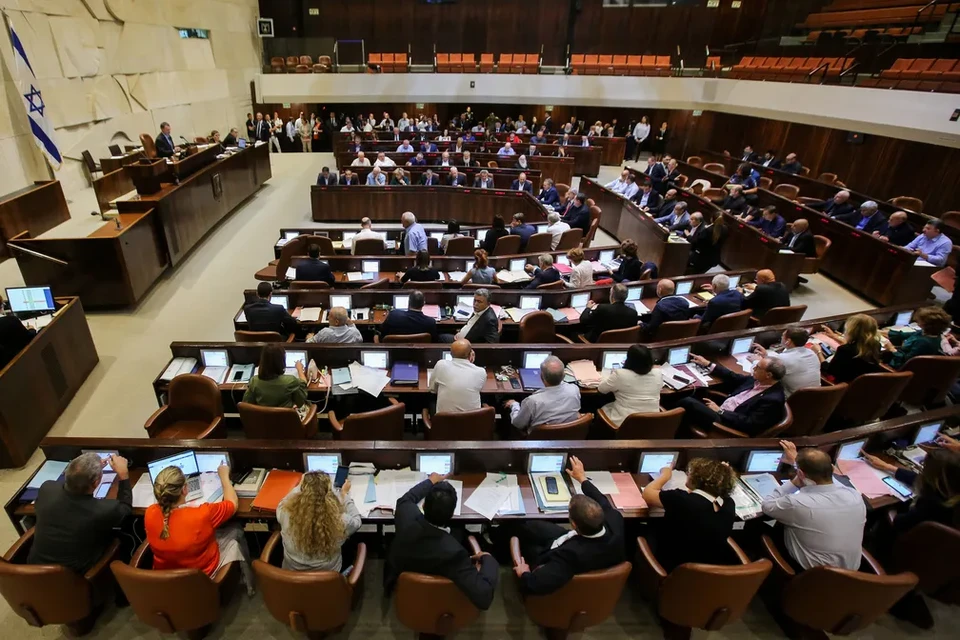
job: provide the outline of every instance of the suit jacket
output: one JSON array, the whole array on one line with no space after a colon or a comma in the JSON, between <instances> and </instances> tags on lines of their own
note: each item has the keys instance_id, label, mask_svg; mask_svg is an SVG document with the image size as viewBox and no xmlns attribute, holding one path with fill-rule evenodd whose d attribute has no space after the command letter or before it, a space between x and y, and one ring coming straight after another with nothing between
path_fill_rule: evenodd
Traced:
<instances>
[{"instance_id":1,"label":"suit jacket","mask_svg":"<svg viewBox=\"0 0 960 640\"><path fill-rule=\"evenodd\" d=\"M661 184L667 175L666 169L662 163L657 162L652 167L648 167L647 173L656 191L662 195L666 189L662 189L663 185Z\"/></svg>"},{"instance_id":2,"label":"suit jacket","mask_svg":"<svg viewBox=\"0 0 960 640\"><path fill-rule=\"evenodd\" d=\"M869 219L861 231L870 235L874 231L878 231L886 226L886 218L881 212L876 211ZM837 216L837 220L855 227L859 224L862 217L859 211L855 211L843 216Z\"/></svg>"},{"instance_id":3,"label":"suit jacket","mask_svg":"<svg viewBox=\"0 0 960 640\"><path fill-rule=\"evenodd\" d=\"M499 323L495 312L492 307L488 307L477 320L465 338L473 344L482 343L498 343L500 339L499 330Z\"/></svg>"},{"instance_id":4,"label":"suit jacket","mask_svg":"<svg viewBox=\"0 0 960 640\"><path fill-rule=\"evenodd\" d=\"M902 223L895 227L891 227L886 221L880 231L880 236L886 236L890 243L901 247L910 243L917 235L909 223Z\"/></svg>"},{"instance_id":5,"label":"suit jacket","mask_svg":"<svg viewBox=\"0 0 960 640\"><path fill-rule=\"evenodd\" d=\"M602 303L593 308L586 308L581 315L580 322L586 338L594 343L604 331L628 328L638 325L638 315L634 307L621 303Z\"/></svg>"},{"instance_id":6,"label":"suit jacket","mask_svg":"<svg viewBox=\"0 0 960 640\"><path fill-rule=\"evenodd\" d=\"M841 217L856 212L856 208L848 201L838 205L832 198L830 199L808 205L809 207L822 212L831 217Z\"/></svg>"},{"instance_id":7,"label":"suit jacket","mask_svg":"<svg viewBox=\"0 0 960 640\"><path fill-rule=\"evenodd\" d=\"M742 155L740 162L757 162L759 158L758 154L755 152L750 152L752 153Z\"/></svg>"},{"instance_id":8,"label":"suit jacket","mask_svg":"<svg viewBox=\"0 0 960 640\"><path fill-rule=\"evenodd\" d=\"M420 176L420 184L430 186L440 184L440 176L433 174L428 181L425 173L424 175Z\"/></svg>"},{"instance_id":9,"label":"suit jacket","mask_svg":"<svg viewBox=\"0 0 960 640\"><path fill-rule=\"evenodd\" d=\"M261 141L268 142L270 137L270 123L266 120L254 121L254 134L256 139Z\"/></svg>"},{"instance_id":10,"label":"suit jacket","mask_svg":"<svg viewBox=\"0 0 960 640\"><path fill-rule=\"evenodd\" d=\"M522 190L533 195L533 184L528 179L523 185ZM520 190L521 186L518 180L514 180L511 185L511 190Z\"/></svg>"},{"instance_id":11,"label":"suit jacket","mask_svg":"<svg viewBox=\"0 0 960 640\"><path fill-rule=\"evenodd\" d=\"M155 144L158 158L173 157L175 150L175 146L172 142L172 137L169 141L166 136L161 133L155 138Z\"/></svg>"},{"instance_id":12,"label":"suit jacket","mask_svg":"<svg viewBox=\"0 0 960 640\"><path fill-rule=\"evenodd\" d=\"M536 568L520 577L520 588L524 593L540 595L552 593L562 588L576 575L610 568L625 561L624 541L624 520L618 509L611 505L607 497L594 487L592 481L588 480L581 484L583 493L601 506L604 516L604 534L597 538L588 538L578 535L572 537L556 548L546 551L533 561L539 563Z\"/></svg>"},{"instance_id":13,"label":"suit jacket","mask_svg":"<svg viewBox=\"0 0 960 640\"><path fill-rule=\"evenodd\" d=\"M663 198L657 191L651 190L647 198L647 207L650 212L654 212L659 211ZM644 194L643 190L641 189L633 196L632 201L639 205Z\"/></svg>"},{"instance_id":14,"label":"suit jacket","mask_svg":"<svg viewBox=\"0 0 960 640\"><path fill-rule=\"evenodd\" d=\"M0 368L4 367L20 353L32 340L36 334L32 329L27 329L17 317L12 315L2 315L0 319Z\"/></svg>"},{"instance_id":15,"label":"suit jacket","mask_svg":"<svg viewBox=\"0 0 960 640\"><path fill-rule=\"evenodd\" d=\"M546 206L553 206L559 204L560 200L559 195L555 187L551 187L548 189L543 189L538 196L539 201Z\"/></svg>"},{"instance_id":16,"label":"suit jacket","mask_svg":"<svg viewBox=\"0 0 960 640\"><path fill-rule=\"evenodd\" d=\"M495 188L494 182L493 178L489 178L485 181L478 176L474 182L474 188L482 188L491 189Z\"/></svg>"},{"instance_id":17,"label":"suit jacket","mask_svg":"<svg viewBox=\"0 0 960 640\"><path fill-rule=\"evenodd\" d=\"M796 175L800 173L802 169L802 164L798 161L793 161L795 162L783 164L780 168L780 170L788 173Z\"/></svg>"},{"instance_id":18,"label":"suit jacket","mask_svg":"<svg viewBox=\"0 0 960 640\"><path fill-rule=\"evenodd\" d=\"M323 177L322 173L318 175L316 184L322 186L334 186L338 184L338 176L332 172L328 174L327 178Z\"/></svg>"},{"instance_id":19,"label":"suit jacket","mask_svg":"<svg viewBox=\"0 0 960 640\"><path fill-rule=\"evenodd\" d=\"M318 259L310 259L299 262L296 266L296 279L299 281L311 281L315 282L322 281L326 282L332 286L335 284L334 274L328 264Z\"/></svg>"},{"instance_id":20,"label":"suit jacket","mask_svg":"<svg viewBox=\"0 0 960 640\"><path fill-rule=\"evenodd\" d=\"M341 175L339 180L339 184L344 186L351 185L357 185L361 184L360 180L357 174L353 174L349 182L347 180L345 175Z\"/></svg>"},{"instance_id":21,"label":"suit jacket","mask_svg":"<svg viewBox=\"0 0 960 640\"><path fill-rule=\"evenodd\" d=\"M753 316L760 318L770 309L776 307L790 306L790 300L789 293L783 283L779 282L774 282L757 285L753 293L745 297L744 308L749 308L754 311Z\"/></svg>"},{"instance_id":22,"label":"suit jacket","mask_svg":"<svg viewBox=\"0 0 960 640\"><path fill-rule=\"evenodd\" d=\"M719 417L719 422L752 436L756 436L780 422L785 415L785 396L782 384L778 382L742 403L734 411L723 411ZM712 373L734 387L729 396L733 396L748 390L754 386L755 380L752 375L741 374L730 371L721 365L716 365Z\"/></svg>"},{"instance_id":23,"label":"suit jacket","mask_svg":"<svg viewBox=\"0 0 960 640\"><path fill-rule=\"evenodd\" d=\"M809 257L816 257L816 244L814 235L808 230L797 235L792 250L795 253L803 254ZM794 232L788 232L781 241L783 248L790 248L790 243L794 237Z\"/></svg>"},{"instance_id":24,"label":"suit jacket","mask_svg":"<svg viewBox=\"0 0 960 640\"><path fill-rule=\"evenodd\" d=\"M662 199L658 209L655 212L651 207L650 212L654 218L662 217L668 215L673 212L678 200L673 199Z\"/></svg>"},{"instance_id":25,"label":"suit jacket","mask_svg":"<svg viewBox=\"0 0 960 640\"><path fill-rule=\"evenodd\" d=\"M545 270L537 269L534 278L523 288L530 289L535 289L541 285L548 284L561 280L560 272L555 267L551 267Z\"/></svg>"},{"instance_id":26,"label":"suit jacket","mask_svg":"<svg viewBox=\"0 0 960 640\"><path fill-rule=\"evenodd\" d=\"M721 208L725 210L728 210L735 215L743 213L746 207L746 200L742 195L738 197L734 197L730 195L727 195L722 203Z\"/></svg>"},{"instance_id":27,"label":"suit jacket","mask_svg":"<svg viewBox=\"0 0 960 640\"><path fill-rule=\"evenodd\" d=\"M691 309L686 299L677 295L672 295L659 299L646 321L642 323L642 331L649 336L655 336L657 330L662 323L672 321L682 321L690 319Z\"/></svg>"},{"instance_id":28,"label":"suit jacket","mask_svg":"<svg viewBox=\"0 0 960 640\"><path fill-rule=\"evenodd\" d=\"M267 300L260 299L244 306L244 312L250 331L274 331L284 335L296 332L297 324L284 307L272 304Z\"/></svg>"},{"instance_id":29,"label":"suit jacket","mask_svg":"<svg viewBox=\"0 0 960 640\"><path fill-rule=\"evenodd\" d=\"M571 207L567 213L560 218L572 228L578 228L582 229L585 235L589 232L590 222L590 213L588 208L585 203L582 207Z\"/></svg>"},{"instance_id":30,"label":"suit jacket","mask_svg":"<svg viewBox=\"0 0 960 640\"><path fill-rule=\"evenodd\" d=\"M714 296L707 304L704 308L695 310L693 314L698 315L702 314L701 322L702 326L708 326L718 318L726 314L739 312L743 309L744 297L740 292L735 289L731 289L720 293Z\"/></svg>"},{"instance_id":31,"label":"suit jacket","mask_svg":"<svg viewBox=\"0 0 960 640\"><path fill-rule=\"evenodd\" d=\"M492 603L498 578L498 564L491 555L482 556L479 572L470 559L470 553L448 532L440 529L427 522L418 505L431 491L432 483L426 479L405 493L397 502L395 513L396 534L390 547L383 575L385 592L391 592L401 573L408 571L447 578L479 609L486 610Z\"/></svg>"},{"instance_id":32,"label":"suit jacket","mask_svg":"<svg viewBox=\"0 0 960 640\"><path fill-rule=\"evenodd\" d=\"M769 164L764 164L766 161L762 158L755 161L762 166L766 166L767 168L774 169L781 169L781 164L780 160L774 157L769 162Z\"/></svg>"},{"instance_id":33,"label":"suit jacket","mask_svg":"<svg viewBox=\"0 0 960 640\"><path fill-rule=\"evenodd\" d=\"M381 336L396 335L405 335L421 333L429 333L433 341L436 337L436 320L425 315L419 310L406 310L394 309L388 315L380 329Z\"/></svg>"},{"instance_id":34,"label":"suit jacket","mask_svg":"<svg viewBox=\"0 0 960 640\"><path fill-rule=\"evenodd\" d=\"M426 153L434 153L438 152L437 146L435 144L428 142L423 142L420 146L420 151Z\"/></svg>"},{"instance_id":35,"label":"suit jacket","mask_svg":"<svg viewBox=\"0 0 960 640\"><path fill-rule=\"evenodd\" d=\"M465 174L460 173L455 178L452 175L448 177L448 184L451 186L466 186L466 178Z\"/></svg>"}]
</instances>

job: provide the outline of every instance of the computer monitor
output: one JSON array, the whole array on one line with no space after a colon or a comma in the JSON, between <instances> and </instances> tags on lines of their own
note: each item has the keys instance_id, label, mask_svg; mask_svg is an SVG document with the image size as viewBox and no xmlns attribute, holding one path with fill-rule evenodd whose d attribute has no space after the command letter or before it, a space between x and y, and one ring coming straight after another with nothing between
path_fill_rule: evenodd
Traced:
<instances>
[{"instance_id":1,"label":"computer monitor","mask_svg":"<svg viewBox=\"0 0 960 640\"><path fill-rule=\"evenodd\" d=\"M361 361L364 366L369 368L385 370L388 368L388 351L361 351Z\"/></svg>"},{"instance_id":2,"label":"computer monitor","mask_svg":"<svg viewBox=\"0 0 960 640\"><path fill-rule=\"evenodd\" d=\"M729 290L735 289L739 285L741 276L739 275L728 276L729 282Z\"/></svg>"},{"instance_id":3,"label":"computer monitor","mask_svg":"<svg viewBox=\"0 0 960 640\"><path fill-rule=\"evenodd\" d=\"M614 260L615 252L614 250L604 250L599 253L598 261L602 264L610 263Z\"/></svg>"},{"instance_id":4,"label":"computer monitor","mask_svg":"<svg viewBox=\"0 0 960 640\"><path fill-rule=\"evenodd\" d=\"M393 301L393 305L394 309L403 310L407 310L409 307L409 295L394 295Z\"/></svg>"},{"instance_id":5,"label":"computer monitor","mask_svg":"<svg viewBox=\"0 0 960 640\"><path fill-rule=\"evenodd\" d=\"M546 360L552 353L548 351L525 351L523 354L523 369L539 369L544 360Z\"/></svg>"},{"instance_id":6,"label":"computer monitor","mask_svg":"<svg viewBox=\"0 0 960 640\"><path fill-rule=\"evenodd\" d=\"M168 467L178 467L186 477L200 473L194 451L185 451L180 453L159 459L148 463L148 471L151 481L155 483L159 473Z\"/></svg>"},{"instance_id":7,"label":"computer monitor","mask_svg":"<svg viewBox=\"0 0 960 640\"><path fill-rule=\"evenodd\" d=\"M866 441L865 439L846 443L841 445L837 454L837 461L842 460L857 460L860 456L861 451Z\"/></svg>"},{"instance_id":8,"label":"computer monitor","mask_svg":"<svg viewBox=\"0 0 960 640\"><path fill-rule=\"evenodd\" d=\"M546 233L548 228L548 224L539 224L537 225L536 226L536 232L539 233Z\"/></svg>"},{"instance_id":9,"label":"computer monitor","mask_svg":"<svg viewBox=\"0 0 960 640\"><path fill-rule=\"evenodd\" d=\"M284 238L287 240L291 240L299 236L300 235L300 231L285 231L284 234Z\"/></svg>"},{"instance_id":10,"label":"computer monitor","mask_svg":"<svg viewBox=\"0 0 960 640\"><path fill-rule=\"evenodd\" d=\"M560 255L556 257L556 263L561 265L570 266L570 262L569 258L565 255Z\"/></svg>"},{"instance_id":11,"label":"computer monitor","mask_svg":"<svg viewBox=\"0 0 960 640\"><path fill-rule=\"evenodd\" d=\"M50 287L18 287L6 289L6 296L9 302L11 311L15 313L52 311L55 310L55 305Z\"/></svg>"},{"instance_id":12,"label":"computer monitor","mask_svg":"<svg viewBox=\"0 0 960 640\"><path fill-rule=\"evenodd\" d=\"M934 441L937 437L943 424L942 422L936 422L923 425L919 428L913 442L914 446Z\"/></svg>"},{"instance_id":13,"label":"computer monitor","mask_svg":"<svg viewBox=\"0 0 960 640\"><path fill-rule=\"evenodd\" d=\"M200 349L201 357L204 367L229 367L230 365L228 352L224 349Z\"/></svg>"},{"instance_id":14,"label":"computer monitor","mask_svg":"<svg viewBox=\"0 0 960 640\"><path fill-rule=\"evenodd\" d=\"M457 306L464 305L469 308L473 308L473 304L474 296L470 295L457 295Z\"/></svg>"},{"instance_id":15,"label":"computer monitor","mask_svg":"<svg viewBox=\"0 0 960 640\"><path fill-rule=\"evenodd\" d=\"M380 260L362 260L361 267L361 271L364 273L371 273L375 274L379 273L380 269Z\"/></svg>"},{"instance_id":16,"label":"computer monitor","mask_svg":"<svg viewBox=\"0 0 960 640\"><path fill-rule=\"evenodd\" d=\"M541 296L537 295L521 295L519 301L519 307L523 310L536 310L540 309L541 300Z\"/></svg>"},{"instance_id":17,"label":"computer monitor","mask_svg":"<svg viewBox=\"0 0 960 640\"><path fill-rule=\"evenodd\" d=\"M685 364L690 361L690 346L685 346L683 347L677 347L669 349L667 359L668 364L675 366Z\"/></svg>"},{"instance_id":18,"label":"computer monitor","mask_svg":"<svg viewBox=\"0 0 960 640\"><path fill-rule=\"evenodd\" d=\"M343 232L342 237L342 242L345 244L351 244L354 238L357 234L357 232Z\"/></svg>"},{"instance_id":19,"label":"computer monitor","mask_svg":"<svg viewBox=\"0 0 960 640\"><path fill-rule=\"evenodd\" d=\"M444 236L444 232L440 231L438 232L430 232L429 237L435 239L439 242L443 237Z\"/></svg>"},{"instance_id":20,"label":"computer monitor","mask_svg":"<svg viewBox=\"0 0 960 640\"><path fill-rule=\"evenodd\" d=\"M896 314L895 320L893 326L905 326L909 325L912 319L913 311L905 311Z\"/></svg>"},{"instance_id":21,"label":"computer monitor","mask_svg":"<svg viewBox=\"0 0 960 640\"><path fill-rule=\"evenodd\" d=\"M690 294L692 290L693 282L691 281L684 281L676 284L676 295L685 295Z\"/></svg>"},{"instance_id":22,"label":"computer monitor","mask_svg":"<svg viewBox=\"0 0 960 640\"><path fill-rule=\"evenodd\" d=\"M633 287L628 287L627 290L628 291L627 300L628 302L637 301L641 300L642 294L642 286L635 286Z\"/></svg>"},{"instance_id":23,"label":"computer monitor","mask_svg":"<svg viewBox=\"0 0 960 640\"><path fill-rule=\"evenodd\" d=\"M528 459L528 473L561 473L566 466L567 458L567 453L530 453Z\"/></svg>"},{"instance_id":24,"label":"computer monitor","mask_svg":"<svg viewBox=\"0 0 960 640\"><path fill-rule=\"evenodd\" d=\"M303 453L304 472L321 472L326 474L332 478L335 477L339 466L341 466L341 455L338 451L337 453L321 453L317 454L311 453Z\"/></svg>"},{"instance_id":25,"label":"computer monitor","mask_svg":"<svg viewBox=\"0 0 960 640\"><path fill-rule=\"evenodd\" d=\"M576 309L581 309L586 308L587 304L591 298L589 293L572 294L570 306Z\"/></svg>"},{"instance_id":26,"label":"computer monitor","mask_svg":"<svg viewBox=\"0 0 960 640\"><path fill-rule=\"evenodd\" d=\"M455 468L454 464L455 458L454 453L424 452L418 452L416 456L416 470L426 474L436 473L444 476L453 473Z\"/></svg>"},{"instance_id":27,"label":"computer monitor","mask_svg":"<svg viewBox=\"0 0 960 640\"><path fill-rule=\"evenodd\" d=\"M749 353L752 347L754 341L754 337L744 337L742 338L736 338L731 341L730 355L735 356Z\"/></svg>"},{"instance_id":28,"label":"computer monitor","mask_svg":"<svg viewBox=\"0 0 960 640\"><path fill-rule=\"evenodd\" d=\"M754 450L749 453L746 462L744 469L744 473L775 473L779 465L783 454L782 450Z\"/></svg>"},{"instance_id":29,"label":"computer monitor","mask_svg":"<svg viewBox=\"0 0 960 640\"><path fill-rule=\"evenodd\" d=\"M302 363L305 368L308 364L307 353L305 350L285 350L285 368L290 369L295 368L298 361Z\"/></svg>"},{"instance_id":30,"label":"computer monitor","mask_svg":"<svg viewBox=\"0 0 960 640\"><path fill-rule=\"evenodd\" d=\"M658 474L664 467L674 468L679 455L679 451L658 451L656 452L643 452L641 455L638 472L650 474L654 473Z\"/></svg>"},{"instance_id":31,"label":"computer monitor","mask_svg":"<svg viewBox=\"0 0 960 640\"><path fill-rule=\"evenodd\" d=\"M602 369L606 370L610 370L622 368L627 356L627 351L604 351L602 355Z\"/></svg>"},{"instance_id":32,"label":"computer monitor","mask_svg":"<svg viewBox=\"0 0 960 640\"><path fill-rule=\"evenodd\" d=\"M228 452L195 452L195 456L199 473L216 473L222 463L232 468L230 456Z\"/></svg>"},{"instance_id":33,"label":"computer monitor","mask_svg":"<svg viewBox=\"0 0 960 640\"><path fill-rule=\"evenodd\" d=\"M114 472L109 463L109 458L114 455L119 455L119 452L115 450L87 450L81 449L81 454L90 453L96 453L101 460L108 460L107 464L103 468L103 472Z\"/></svg>"},{"instance_id":34,"label":"computer monitor","mask_svg":"<svg viewBox=\"0 0 960 640\"><path fill-rule=\"evenodd\" d=\"M452 354L450 351L445 351L442 356L442 359L445 360L449 361L453 359Z\"/></svg>"},{"instance_id":35,"label":"computer monitor","mask_svg":"<svg viewBox=\"0 0 960 640\"><path fill-rule=\"evenodd\" d=\"M522 259L511 259L509 262L509 272L518 271L523 272L526 265L526 260L521 258Z\"/></svg>"},{"instance_id":36,"label":"computer monitor","mask_svg":"<svg viewBox=\"0 0 960 640\"><path fill-rule=\"evenodd\" d=\"M270 296L270 304L277 304L286 309L288 300L287 296Z\"/></svg>"},{"instance_id":37,"label":"computer monitor","mask_svg":"<svg viewBox=\"0 0 960 640\"><path fill-rule=\"evenodd\" d=\"M488 230L486 229L481 229L476 231L478 232L477 233L476 237L478 241L483 242L485 239Z\"/></svg>"},{"instance_id":38,"label":"computer monitor","mask_svg":"<svg viewBox=\"0 0 960 640\"><path fill-rule=\"evenodd\" d=\"M352 295L330 295L330 304L331 308L336 307L342 307L347 310L351 310L352 299Z\"/></svg>"}]
</instances>

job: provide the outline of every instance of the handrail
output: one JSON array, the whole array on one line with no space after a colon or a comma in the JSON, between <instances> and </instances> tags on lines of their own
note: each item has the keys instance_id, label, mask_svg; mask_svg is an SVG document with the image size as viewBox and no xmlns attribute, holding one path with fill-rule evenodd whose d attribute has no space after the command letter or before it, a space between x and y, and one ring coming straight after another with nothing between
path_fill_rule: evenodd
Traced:
<instances>
[{"instance_id":1,"label":"handrail","mask_svg":"<svg viewBox=\"0 0 960 640\"><path fill-rule=\"evenodd\" d=\"M68 262L43 254L33 250L18 246L8 241L7 246L30 255L49 261L66 266L70 266Z\"/></svg>"},{"instance_id":2,"label":"handrail","mask_svg":"<svg viewBox=\"0 0 960 640\"><path fill-rule=\"evenodd\" d=\"M913 24L911 26L910 32L907 37L913 35L914 29L918 26L920 17L925 10L929 8L933 7L937 4L939 0L932 0L917 11ZM918 48L920 48L922 43L918 42Z\"/></svg>"},{"instance_id":3,"label":"handrail","mask_svg":"<svg viewBox=\"0 0 960 640\"><path fill-rule=\"evenodd\" d=\"M822 69L829 67L829 63L823 63L815 69L808 73L807 76L809 78L813 77L816 73ZM824 72L824 77L826 74L826 69Z\"/></svg>"},{"instance_id":4,"label":"handrail","mask_svg":"<svg viewBox=\"0 0 960 640\"><path fill-rule=\"evenodd\" d=\"M839 78L843 78L846 74L855 69L862 63L858 62L855 62L854 64L849 67L849 68L844 70L839 74Z\"/></svg>"}]
</instances>

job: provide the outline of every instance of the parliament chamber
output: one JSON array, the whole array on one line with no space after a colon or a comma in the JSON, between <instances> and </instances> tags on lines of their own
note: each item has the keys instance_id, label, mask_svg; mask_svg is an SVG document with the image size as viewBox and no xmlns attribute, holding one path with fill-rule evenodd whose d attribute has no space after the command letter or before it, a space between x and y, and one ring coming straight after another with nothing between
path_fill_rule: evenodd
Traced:
<instances>
[{"instance_id":1,"label":"parliament chamber","mask_svg":"<svg viewBox=\"0 0 960 640\"><path fill-rule=\"evenodd\" d=\"M463 0L334 3L199 0L161 13L120 3L80 7L81 21L47 8L11 12L11 86L27 81L2 152L16 166L0 187L0 490L8 524L0 525L0 623L15 637L530 638L952 637L960 621L960 294L955 288L960 221L955 59L960 3L895 0L693 0L674 3L512 0L488 6ZM116 68L97 71L88 51L60 33L68 21L91 40L122 30L122 40L98 51ZM111 86L86 95L91 115L78 116L80 85L109 73ZM49 21L57 53L47 57L31 23Z\"/></svg>"}]
</instances>

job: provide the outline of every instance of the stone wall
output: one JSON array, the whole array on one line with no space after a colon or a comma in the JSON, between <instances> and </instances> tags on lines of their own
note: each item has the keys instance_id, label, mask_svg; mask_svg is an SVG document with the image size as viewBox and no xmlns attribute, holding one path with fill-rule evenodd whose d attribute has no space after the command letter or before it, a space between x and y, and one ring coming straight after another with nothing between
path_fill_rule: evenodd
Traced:
<instances>
[{"instance_id":1,"label":"stone wall","mask_svg":"<svg viewBox=\"0 0 960 640\"><path fill-rule=\"evenodd\" d=\"M68 196L90 185L80 153L86 149L97 159L109 155L107 144L137 142L141 133L157 134L161 121L170 121L175 139L182 135L189 140L217 128L224 135L232 125L243 130L245 115L251 108L250 84L260 71L260 44L256 32L257 0L0 0L0 6L18 33L36 75L56 131L56 140L66 162L57 174ZM30 136L26 115L12 77L12 50L6 32L0 38L2 84L0 110L0 195L49 176L47 165ZM180 38L177 27L208 29L209 39Z\"/></svg>"}]
</instances>

